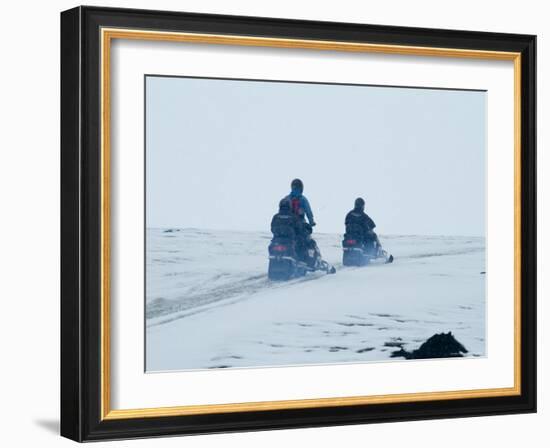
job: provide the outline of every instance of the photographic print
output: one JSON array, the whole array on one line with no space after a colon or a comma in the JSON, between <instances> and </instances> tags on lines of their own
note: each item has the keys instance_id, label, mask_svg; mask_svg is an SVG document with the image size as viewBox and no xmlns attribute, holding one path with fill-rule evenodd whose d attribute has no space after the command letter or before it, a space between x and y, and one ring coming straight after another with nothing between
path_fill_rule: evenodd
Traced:
<instances>
[{"instance_id":1,"label":"photographic print","mask_svg":"<svg viewBox=\"0 0 550 448\"><path fill-rule=\"evenodd\" d=\"M486 91L389 86L145 75L145 367L147 372L401 361L423 359L486 356L486 176L487 114Z\"/></svg>"}]
</instances>

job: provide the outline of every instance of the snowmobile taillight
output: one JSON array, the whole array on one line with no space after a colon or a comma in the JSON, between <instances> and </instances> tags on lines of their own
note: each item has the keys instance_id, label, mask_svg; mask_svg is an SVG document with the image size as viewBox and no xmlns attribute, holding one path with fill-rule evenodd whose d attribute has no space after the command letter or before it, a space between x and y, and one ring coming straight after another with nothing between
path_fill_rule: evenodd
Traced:
<instances>
[{"instance_id":1,"label":"snowmobile taillight","mask_svg":"<svg viewBox=\"0 0 550 448\"><path fill-rule=\"evenodd\" d=\"M272 247L273 250L279 252L283 252L287 250L287 247L283 245L276 245Z\"/></svg>"},{"instance_id":2,"label":"snowmobile taillight","mask_svg":"<svg viewBox=\"0 0 550 448\"><path fill-rule=\"evenodd\" d=\"M350 245L354 245L358 242L357 241L352 239L348 239L347 241L346 239L346 243Z\"/></svg>"}]
</instances>

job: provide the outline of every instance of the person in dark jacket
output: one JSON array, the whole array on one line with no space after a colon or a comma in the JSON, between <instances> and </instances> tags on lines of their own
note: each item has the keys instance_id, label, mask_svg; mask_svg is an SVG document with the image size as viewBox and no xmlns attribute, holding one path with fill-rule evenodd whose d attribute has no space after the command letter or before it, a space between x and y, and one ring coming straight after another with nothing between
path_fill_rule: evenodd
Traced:
<instances>
[{"instance_id":1,"label":"person in dark jacket","mask_svg":"<svg viewBox=\"0 0 550 448\"><path fill-rule=\"evenodd\" d=\"M378 237L374 231L376 225L372 219L364 212L365 202L363 198L357 198L354 205L354 209L347 214L345 219L346 235L359 239L364 244L374 239L379 250L381 247Z\"/></svg>"},{"instance_id":2,"label":"person in dark jacket","mask_svg":"<svg viewBox=\"0 0 550 448\"><path fill-rule=\"evenodd\" d=\"M279 202L279 212L273 216L271 223L271 231L275 237L292 239L293 241L296 237L296 232L297 228L296 217L292 211L290 201L285 198Z\"/></svg>"}]
</instances>

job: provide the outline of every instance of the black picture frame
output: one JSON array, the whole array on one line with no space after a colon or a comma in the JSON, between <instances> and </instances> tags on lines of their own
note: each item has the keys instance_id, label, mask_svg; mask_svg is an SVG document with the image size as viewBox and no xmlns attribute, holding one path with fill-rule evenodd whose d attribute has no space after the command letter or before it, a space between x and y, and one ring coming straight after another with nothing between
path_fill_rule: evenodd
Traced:
<instances>
[{"instance_id":1,"label":"black picture frame","mask_svg":"<svg viewBox=\"0 0 550 448\"><path fill-rule=\"evenodd\" d=\"M527 35L291 20L93 7L77 7L61 14L61 435L79 441L291 428L536 412L536 269L536 36ZM372 43L411 46L513 52L521 54L521 282L520 320L521 324L521 393L514 396L438 400L400 403L315 407L311 408L219 413L195 415L112 419L102 419L101 388L101 203L100 100L101 96L100 31L102 27L298 39Z\"/></svg>"}]
</instances>

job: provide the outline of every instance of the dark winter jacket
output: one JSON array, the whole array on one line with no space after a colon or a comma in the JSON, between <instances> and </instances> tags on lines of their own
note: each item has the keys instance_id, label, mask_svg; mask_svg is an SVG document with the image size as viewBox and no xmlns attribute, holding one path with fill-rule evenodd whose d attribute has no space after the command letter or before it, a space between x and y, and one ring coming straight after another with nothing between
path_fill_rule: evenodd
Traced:
<instances>
[{"instance_id":1,"label":"dark winter jacket","mask_svg":"<svg viewBox=\"0 0 550 448\"><path fill-rule=\"evenodd\" d=\"M290 194L283 199L290 201L294 212L300 219L305 219L306 216L310 225L314 225L314 219L313 215L308 199L298 191L292 190Z\"/></svg>"},{"instance_id":2,"label":"dark winter jacket","mask_svg":"<svg viewBox=\"0 0 550 448\"><path fill-rule=\"evenodd\" d=\"M347 214L345 219L346 233L348 235L363 239L365 242L376 226L376 225L372 219L363 211L359 209L353 209Z\"/></svg>"},{"instance_id":3,"label":"dark winter jacket","mask_svg":"<svg viewBox=\"0 0 550 448\"><path fill-rule=\"evenodd\" d=\"M290 209L281 211L273 216L271 223L271 231L274 237L284 238L295 239L297 231L297 219L293 212Z\"/></svg>"}]
</instances>

